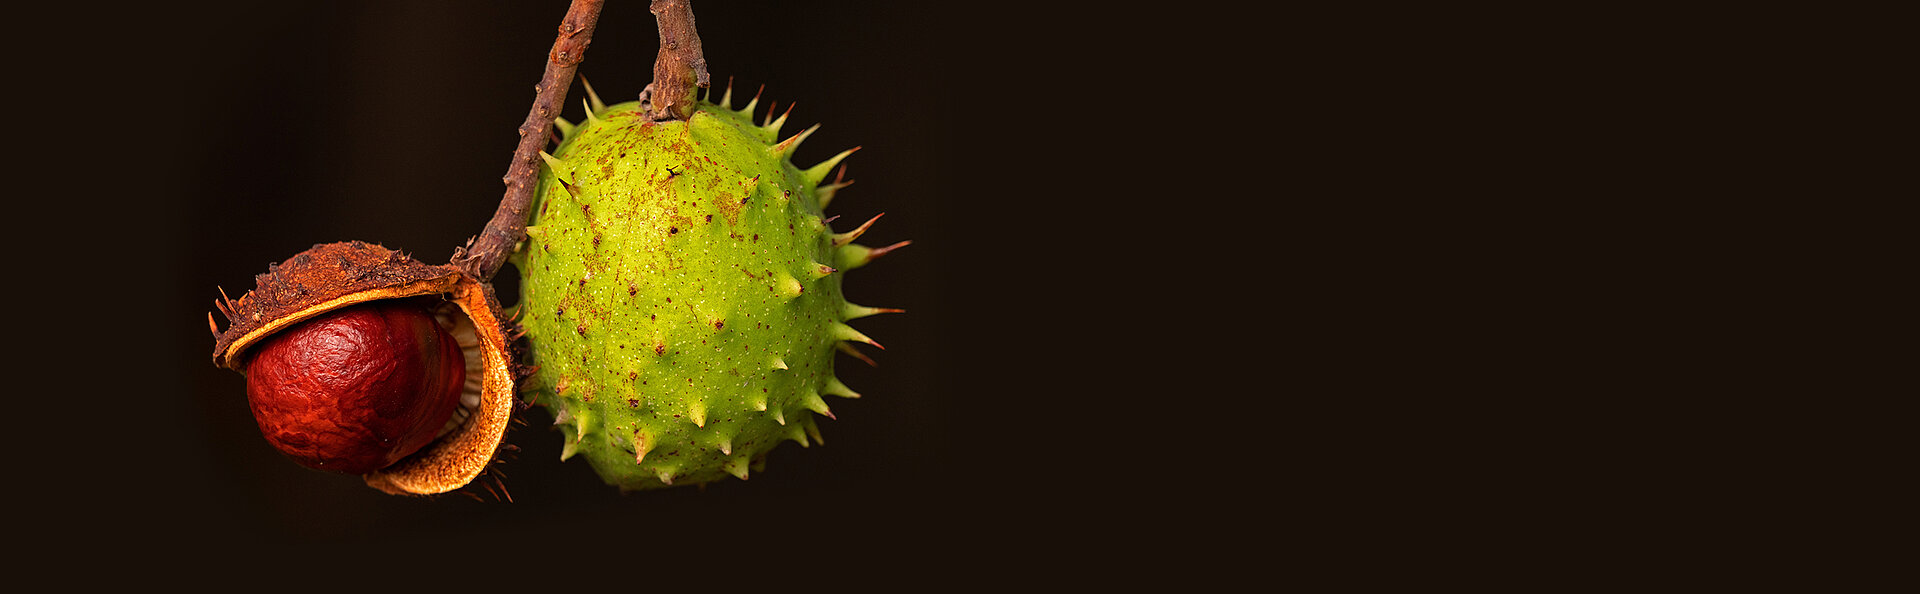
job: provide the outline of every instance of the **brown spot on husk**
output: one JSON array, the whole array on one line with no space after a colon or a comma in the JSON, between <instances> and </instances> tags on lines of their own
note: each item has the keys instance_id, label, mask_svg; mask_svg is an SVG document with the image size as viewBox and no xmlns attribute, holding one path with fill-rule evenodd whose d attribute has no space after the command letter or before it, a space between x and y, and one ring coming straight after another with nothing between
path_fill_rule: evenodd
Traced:
<instances>
[{"instance_id":1,"label":"brown spot on husk","mask_svg":"<svg viewBox=\"0 0 1920 594\"><path fill-rule=\"evenodd\" d=\"M738 201L723 197L715 201L715 206L720 210L722 215L730 226L737 225L739 216L747 200L744 196Z\"/></svg>"}]
</instances>

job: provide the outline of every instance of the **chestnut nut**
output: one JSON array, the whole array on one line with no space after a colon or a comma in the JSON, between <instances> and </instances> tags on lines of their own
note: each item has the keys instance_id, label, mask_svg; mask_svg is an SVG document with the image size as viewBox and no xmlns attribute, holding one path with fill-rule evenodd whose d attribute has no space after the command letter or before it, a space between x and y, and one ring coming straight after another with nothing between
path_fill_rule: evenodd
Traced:
<instances>
[{"instance_id":1,"label":"chestnut nut","mask_svg":"<svg viewBox=\"0 0 1920 594\"><path fill-rule=\"evenodd\" d=\"M387 299L351 305L301 322L271 336L257 346L246 364L248 402L264 437L281 452L306 467L349 474L365 474L386 467L427 445L446 427L459 405L467 371L461 347L425 304L416 299Z\"/></svg>"}]
</instances>

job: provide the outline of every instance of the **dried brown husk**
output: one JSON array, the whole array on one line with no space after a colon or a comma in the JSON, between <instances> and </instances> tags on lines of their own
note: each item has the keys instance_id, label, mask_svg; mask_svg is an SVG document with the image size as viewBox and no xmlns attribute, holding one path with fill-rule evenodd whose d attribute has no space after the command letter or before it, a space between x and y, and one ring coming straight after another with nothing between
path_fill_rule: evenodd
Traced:
<instances>
[{"instance_id":1,"label":"dried brown husk","mask_svg":"<svg viewBox=\"0 0 1920 594\"><path fill-rule=\"evenodd\" d=\"M246 350L281 329L339 308L375 300L415 298L438 295L457 305L472 323L480 345L482 377L480 403L458 427L401 461L363 477L369 486L391 494L427 495L449 492L471 483L492 461L504 437L513 407L514 377L504 320L490 286L449 265L428 265L381 246L356 241L316 245L257 276L255 289L238 299L217 301L216 306L232 323L224 332L208 316L215 337L214 364L245 373Z\"/></svg>"}]
</instances>

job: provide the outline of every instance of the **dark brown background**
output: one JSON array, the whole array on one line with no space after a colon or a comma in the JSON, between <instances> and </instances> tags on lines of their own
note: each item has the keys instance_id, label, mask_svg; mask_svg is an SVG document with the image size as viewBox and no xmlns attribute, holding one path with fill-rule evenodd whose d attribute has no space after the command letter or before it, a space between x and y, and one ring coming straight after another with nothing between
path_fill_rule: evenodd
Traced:
<instances>
[{"instance_id":1,"label":"dark brown background","mask_svg":"<svg viewBox=\"0 0 1920 594\"><path fill-rule=\"evenodd\" d=\"M825 124L798 156L802 163L862 144L835 210L854 220L885 210L872 238L917 244L851 276L851 297L912 312L859 323L888 346L877 369L840 361L863 400L838 404L821 448L782 447L752 481L621 497L580 462L557 463L557 436L532 426L509 436L524 452L505 468L514 503L394 498L281 460L261 442L244 409L239 375L212 368L204 319L219 286L238 291L268 264L318 242L362 238L442 260L486 219L565 1L557 0L270 2L36 2L8 9L5 134L30 154L10 159L9 380L5 488L10 569L21 578L206 584L266 556L308 569L246 584L256 589L375 573L647 588L681 575L714 587L775 572L833 586L903 568L923 570L890 590L925 590L924 583L1045 586L1160 577L1194 590L1242 568L1256 573L1229 585L1298 583L1315 569L1338 580L1521 577L1514 566L1575 578L1622 557L1696 560L1733 540L1776 546L1796 523L1834 525L1819 497L1779 499L1780 482L1858 493L1792 460L1822 458L1792 439L1819 410L1789 420L1753 417L1697 386L1776 377L1710 361L1716 339L1778 326L1712 322L1747 311L1752 291L1713 272L1763 241L1721 235L1729 209L1692 206L1764 159L1743 156L1779 126L1720 124L1839 112L1755 102L1744 74L1804 62L1806 39L1792 26L1726 26L1727 14L1686 18L1633 10L1571 15L1467 7L1285 6L1277 19L1251 5L1062 3L693 0L713 72L798 105L791 125ZM610 99L639 91L655 47L642 0L613 0L583 70ZM149 559L185 580L128 569ZM1858 30L1809 17L1816 30ZM1744 164L1711 167L1715 153Z\"/></svg>"},{"instance_id":2,"label":"dark brown background","mask_svg":"<svg viewBox=\"0 0 1920 594\"><path fill-rule=\"evenodd\" d=\"M915 244L849 276L846 292L859 303L910 310L856 323L887 346L875 368L840 357L841 377L867 397L833 404L840 420L823 422L824 446L783 445L751 481L623 495L601 483L583 461L558 462L559 435L543 426L518 426L507 438L521 453L501 468L513 503L453 496L417 500L382 495L352 478L306 470L282 458L261 440L245 405L243 376L212 367L205 319L220 286L237 297L267 265L320 242L365 239L439 263L486 222L566 1L553 1L214 3L123 8L102 23L53 17L33 22L52 36L33 68L76 75L39 108L63 166L53 182L86 199L31 201L36 258L96 289L49 295L64 331L45 331L49 352L107 354L114 366L61 355L58 386L32 390L64 415L24 415L37 448L20 471L61 537L164 550L176 538L246 543L454 544L497 539L619 539L642 533L687 537L698 547L735 540L961 543L980 536L1034 545L1110 524L1089 515L1099 502L1132 489L1092 473L1125 458L1084 434L1106 432L1126 395L1097 387L1090 364L1130 366L1106 351L1151 341L1118 334L1084 315L1154 285L1148 253L1130 254L1088 238L1119 221L1148 225L1154 215L1133 205L1081 213L1091 201L1123 199L1110 174L1087 175L1092 163L1146 150L1124 143L1122 115L1143 116L1115 48L1132 47L1095 21L1036 12L998 13L960 3L696 1L696 15L714 79L733 78L738 102L765 84L763 103L796 104L788 130L823 123L794 159L805 165L859 144L848 171L857 180L830 209L852 223L886 212L865 240L876 245L911 238ZM581 71L609 103L633 97L646 83L657 40L644 1L610 1ZM578 120L583 88L575 84L566 116ZM1088 487L1092 498L1069 497L1063 487Z\"/></svg>"}]
</instances>

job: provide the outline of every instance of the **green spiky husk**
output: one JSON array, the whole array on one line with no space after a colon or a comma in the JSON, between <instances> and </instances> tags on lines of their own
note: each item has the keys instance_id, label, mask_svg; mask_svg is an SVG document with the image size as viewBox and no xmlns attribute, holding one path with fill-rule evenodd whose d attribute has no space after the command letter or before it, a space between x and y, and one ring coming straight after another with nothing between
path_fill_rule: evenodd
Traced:
<instances>
[{"instance_id":1,"label":"green spiky husk","mask_svg":"<svg viewBox=\"0 0 1920 594\"><path fill-rule=\"evenodd\" d=\"M779 442L819 440L814 413L828 411L822 394L853 395L832 374L836 342L849 336L839 277L831 267L840 249L865 249L852 245L836 247L816 192L819 173L797 169L776 146L778 125L755 126L750 109L736 112L703 101L688 121L649 122L636 102L604 107L570 129L542 174L525 245L514 261L522 273L521 317L538 370L521 388L526 398L550 411L564 438L562 459L583 454L606 482L627 491L703 483L733 475L742 478Z\"/></svg>"}]
</instances>

